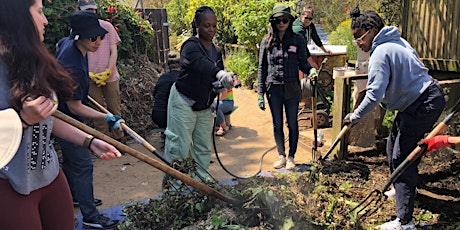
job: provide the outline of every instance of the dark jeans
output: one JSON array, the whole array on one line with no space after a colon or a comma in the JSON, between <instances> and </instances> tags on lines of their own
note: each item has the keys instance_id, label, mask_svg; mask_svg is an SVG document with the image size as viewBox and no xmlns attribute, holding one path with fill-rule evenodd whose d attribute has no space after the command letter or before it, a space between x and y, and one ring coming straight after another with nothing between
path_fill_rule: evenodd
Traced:
<instances>
[{"instance_id":1,"label":"dark jeans","mask_svg":"<svg viewBox=\"0 0 460 230\"><path fill-rule=\"evenodd\" d=\"M424 137L424 134L430 131L444 109L445 102L441 87L436 83L431 84L419 97L418 99L402 112L398 112L393 124L392 129L387 141L387 155L391 173L397 168L416 147L418 142ZM419 158L414 161L399 177L394 183L396 194L396 201L397 215L403 223L411 220L414 209L415 192L418 181L418 165L422 159Z\"/></svg>"},{"instance_id":2,"label":"dark jeans","mask_svg":"<svg viewBox=\"0 0 460 230\"><path fill-rule=\"evenodd\" d=\"M286 119L288 124L289 134L289 156L294 158L297 148L299 133L297 115L298 105L300 101L300 95L291 97L289 98L285 98L285 90L284 85L271 85L269 90L267 92L268 104L269 104L272 117L274 131L274 135L275 141L279 155L286 156L285 151L285 146L284 144L285 140L283 128L284 123L283 120L283 105L286 115Z\"/></svg>"},{"instance_id":3,"label":"dark jeans","mask_svg":"<svg viewBox=\"0 0 460 230\"><path fill-rule=\"evenodd\" d=\"M167 126L167 111L157 111L152 109L151 116L152 121L160 128L166 128Z\"/></svg>"},{"instance_id":4,"label":"dark jeans","mask_svg":"<svg viewBox=\"0 0 460 230\"><path fill-rule=\"evenodd\" d=\"M91 153L89 150L79 145L77 145L57 137L55 137L61 148L63 157L62 164L62 168L69 184L73 199L79 202L79 206L83 217L87 220L94 220L100 215L94 203L93 184L93 161Z\"/></svg>"}]
</instances>

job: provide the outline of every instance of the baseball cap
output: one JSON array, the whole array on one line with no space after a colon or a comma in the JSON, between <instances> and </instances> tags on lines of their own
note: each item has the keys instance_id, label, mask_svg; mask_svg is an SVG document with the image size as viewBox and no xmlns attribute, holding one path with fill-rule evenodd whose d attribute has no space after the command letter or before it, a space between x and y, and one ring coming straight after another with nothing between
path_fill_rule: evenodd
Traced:
<instances>
[{"instance_id":1,"label":"baseball cap","mask_svg":"<svg viewBox=\"0 0 460 230\"><path fill-rule=\"evenodd\" d=\"M2 168L9 163L16 153L18 149L21 142L22 136L22 124L18 114L14 109L9 108L9 109L0 110L0 168Z\"/></svg>"},{"instance_id":2,"label":"baseball cap","mask_svg":"<svg viewBox=\"0 0 460 230\"><path fill-rule=\"evenodd\" d=\"M78 6L80 9L80 10L97 9L97 8L96 4L94 0L78 0Z\"/></svg>"}]
</instances>

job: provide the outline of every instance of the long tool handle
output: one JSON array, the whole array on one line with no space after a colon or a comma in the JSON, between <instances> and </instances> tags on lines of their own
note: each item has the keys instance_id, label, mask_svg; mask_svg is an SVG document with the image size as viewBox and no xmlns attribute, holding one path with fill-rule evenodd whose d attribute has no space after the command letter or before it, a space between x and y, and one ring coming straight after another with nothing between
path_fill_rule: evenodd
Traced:
<instances>
[{"instance_id":1,"label":"long tool handle","mask_svg":"<svg viewBox=\"0 0 460 230\"><path fill-rule=\"evenodd\" d=\"M138 159L152 166L177 179L204 193L215 197L221 200L229 203L235 205L241 206L243 202L241 200L229 197L215 190L203 183L198 181L187 175L182 173L175 169L158 161L151 157L127 146L104 134L66 115L59 111L56 111L53 116L85 132L94 136L99 139L111 144L121 151L125 152Z\"/></svg>"},{"instance_id":2,"label":"long tool handle","mask_svg":"<svg viewBox=\"0 0 460 230\"><path fill-rule=\"evenodd\" d=\"M134 131L127 125L123 122L119 124L122 128L124 130L136 141L141 144L148 150L151 152L162 161L166 164L170 166L171 166L171 163L164 158L162 154L157 151L154 147L141 136ZM101 111L105 113L111 113L106 108L101 105L95 100L92 97L88 96L88 100L93 104Z\"/></svg>"},{"instance_id":3,"label":"long tool handle","mask_svg":"<svg viewBox=\"0 0 460 230\"><path fill-rule=\"evenodd\" d=\"M312 118L313 132L314 138L312 151L313 159L316 159L317 148L318 144L317 133L318 126L317 115L317 89L318 77L321 73L323 69L324 65L328 60L327 58L324 58L321 64L317 74L312 78L314 79L311 80L313 88L312 93L313 94L312 99Z\"/></svg>"},{"instance_id":4,"label":"long tool handle","mask_svg":"<svg viewBox=\"0 0 460 230\"><path fill-rule=\"evenodd\" d=\"M321 160L325 160L330 154L337 145L342 137L347 133L351 126L351 122L350 124L345 125L340 132L328 150L324 156L319 159Z\"/></svg>"},{"instance_id":5,"label":"long tool handle","mask_svg":"<svg viewBox=\"0 0 460 230\"><path fill-rule=\"evenodd\" d=\"M427 149L427 145L419 144L393 172L388 179L386 183L381 191L383 192L387 190L391 184L395 183L394 182L405 170L408 167L413 163L415 159L419 159ZM451 113L446 116L443 121L436 126L424 139L429 139L435 137L435 136L443 133L447 129L448 125L452 119L459 112L460 108L460 99L452 109Z\"/></svg>"}]
</instances>

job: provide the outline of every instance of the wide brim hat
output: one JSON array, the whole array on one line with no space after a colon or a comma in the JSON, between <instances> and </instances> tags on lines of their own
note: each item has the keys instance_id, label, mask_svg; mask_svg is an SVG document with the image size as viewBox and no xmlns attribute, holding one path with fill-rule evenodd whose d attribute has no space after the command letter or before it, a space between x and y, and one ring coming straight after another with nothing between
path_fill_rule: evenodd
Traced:
<instances>
[{"instance_id":1,"label":"wide brim hat","mask_svg":"<svg viewBox=\"0 0 460 230\"><path fill-rule=\"evenodd\" d=\"M22 124L18 114L15 110L10 108L10 109L1 110L0 113L0 168L2 168L9 163L16 153L18 149L21 142L22 136Z\"/></svg>"},{"instance_id":2,"label":"wide brim hat","mask_svg":"<svg viewBox=\"0 0 460 230\"><path fill-rule=\"evenodd\" d=\"M104 36L108 31L103 28L100 24L98 20L97 14L90 11L78 11L69 16L69 21L72 29L71 33L69 37L72 39L77 40L92 38L99 36Z\"/></svg>"},{"instance_id":3,"label":"wide brim hat","mask_svg":"<svg viewBox=\"0 0 460 230\"><path fill-rule=\"evenodd\" d=\"M272 14L270 17L271 18L276 18L282 16L286 16L290 18L292 21L294 18L294 17L291 13L290 7L284 4L276 4L273 9Z\"/></svg>"}]
</instances>

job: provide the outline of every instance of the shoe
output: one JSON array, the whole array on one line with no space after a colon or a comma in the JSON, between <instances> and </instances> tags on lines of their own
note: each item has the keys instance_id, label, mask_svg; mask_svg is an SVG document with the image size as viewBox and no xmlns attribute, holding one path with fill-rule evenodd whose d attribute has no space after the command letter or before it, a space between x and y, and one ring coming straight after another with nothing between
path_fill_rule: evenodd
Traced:
<instances>
[{"instance_id":1,"label":"shoe","mask_svg":"<svg viewBox=\"0 0 460 230\"><path fill-rule=\"evenodd\" d=\"M395 199L396 195L396 192L394 186L392 189L385 192L384 191L384 196L385 194L388 198L392 199ZM418 189L416 187L416 194L418 193Z\"/></svg>"},{"instance_id":2,"label":"shoe","mask_svg":"<svg viewBox=\"0 0 460 230\"><path fill-rule=\"evenodd\" d=\"M377 227L377 229L384 230L417 230L413 221L412 220L408 223L403 225L400 221L400 220L401 219L397 218L395 220L387 222Z\"/></svg>"},{"instance_id":3,"label":"shoe","mask_svg":"<svg viewBox=\"0 0 460 230\"><path fill-rule=\"evenodd\" d=\"M295 161L294 163L294 158L292 157L288 157L286 164L286 168L287 170L291 170L295 168L296 166Z\"/></svg>"},{"instance_id":4,"label":"shoe","mask_svg":"<svg viewBox=\"0 0 460 230\"><path fill-rule=\"evenodd\" d=\"M102 200L95 198L94 201L95 206L99 206L102 205ZM73 206L75 207L79 207L79 202L75 200L73 200Z\"/></svg>"},{"instance_id":5,"label":"shoe","mask_svg":"<svg viewBox=\"0 0 460 230\"><path fill-rule=\"evenodd\" d=\"M280 155L274 163L273 166L275 169L279 169L285 166L286 162L286 160L284 156Z\"/></svg>"},{"instance_id":6,"label":"shoe","mask_svg":"<svg viewBox=\"0 0 460 230\"><path fill-rule=\"evenodd\" d=\"M109 218L102 215L99 215L96 220L92 221L89 221L84 218L83 219L83 227L87 228L104 229L110 229L114 228L118 225L119 221L120 220L113 220Z\"/></svg>"}]
</instances>

